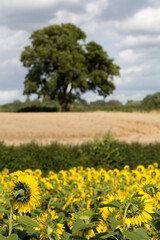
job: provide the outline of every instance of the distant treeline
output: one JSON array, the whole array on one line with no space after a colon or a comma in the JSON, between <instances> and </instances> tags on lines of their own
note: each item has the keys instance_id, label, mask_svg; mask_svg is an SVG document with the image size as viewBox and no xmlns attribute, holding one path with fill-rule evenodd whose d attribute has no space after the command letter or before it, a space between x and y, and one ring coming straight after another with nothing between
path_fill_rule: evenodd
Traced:
<instances>
[{"instance_id":1,"label":"distant treeline","mask_svg":"<svg viewBox=\"0 0 160 240\"><path fill-rule=\"evenodd\" d=\"M99 100L88 103L86 100L82 99L76 100L74 104L71 105L70 110L70 111L74 112L93 111L99 110L108 111L122 111L126 112L141 111L145 111L160 110L160 92L155 93L151 95L147 95L142 101L137 101L129 100L126 104L122 104L120 101L116 100L105 101L103 100ZM17 100L12 103L5 104L0 106L0 112L59 112L61 111L61 107L58 102L51 100L47 97L42 100L30 100L29 98L24 102Z\"/></svg>"}]
</instances>

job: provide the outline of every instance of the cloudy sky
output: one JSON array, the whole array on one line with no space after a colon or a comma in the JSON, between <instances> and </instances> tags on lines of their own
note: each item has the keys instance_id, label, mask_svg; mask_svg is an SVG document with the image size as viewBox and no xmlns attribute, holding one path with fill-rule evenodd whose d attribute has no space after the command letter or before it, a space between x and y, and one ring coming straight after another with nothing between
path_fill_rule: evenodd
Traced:
<instances>
[{"instance_id":1,"label":"cloudy sky","mask_svg":"<svg viewBox=\"0 0 160 240\"><path fill-rule=\"evenodd\" d=\"M110 57L114 59L114 63L121 67L121 77L114 80L116 87L113 95L109 96L106 100L115 99L119 100L124 103L128 100L142 100L147 94L151 94L160 90L160 33L160 0L69 0L1 0L0 17L0 105L18 99L24 101L25 97L23 95L24 81L27 69L23 68L21 62L19 61L21 52L26 45L29 45L29 36L35 30L42 28L51 24L58 24L71 22L81 28L87 34L87 42L92 40L102 45L104 49ZM93 101L99 99L98 95L89 94L85 94L85 98L89 101Z\"/></svg>"}]
</instances>

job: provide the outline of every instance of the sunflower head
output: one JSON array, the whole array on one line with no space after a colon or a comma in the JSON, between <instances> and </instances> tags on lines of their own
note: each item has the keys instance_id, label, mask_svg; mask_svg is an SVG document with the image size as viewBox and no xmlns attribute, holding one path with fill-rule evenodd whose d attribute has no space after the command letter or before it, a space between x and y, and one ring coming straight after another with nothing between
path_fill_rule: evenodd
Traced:
<instances>
[{"instance_id":1,"label":"sunflower head","mask_svg":"<svg viewBox=\"0 0 160 240\"><path fill-rule=\"evenodd\" d=\"M142 213L143 210L145 206L144 202L140 200L142 199L138 198L133 198L130 202L130 204L127 210L127 212L126 216L129 217L133 217L137 216Z\"/></svg>"},{"instance_id":2,"label":"sunflower head","mask_svg":"<svg viewBox=\"0 0 160 240\"><path fill-rule=\"evenodd\" d=\"M55 212L54 210L49 209L49 210L43 213L41 217L41 218L38 219L41 227L40 238L40 240L45 240L50 239L55 240L60 239L60 235L61 237L63 230L64 232L64 225L60 223L58 223L58 217Z\"/></svg>"},{"instance_id":3,"label":"sunflower head","mask_svg":"<svg viewBox=\"0 0 160 240\"><path fill-rule=\"evenodd\" d=\"M142 198L140 194L139 196L134 195L129 199L128 199L122 204L121 211L123 219L125 218L125 224L126 224L128 229L129 229L131 225L132 227L136 226L139 226L144 225L146 228L145 224L146 226L148 222L148 220L152 220L151 213L153 213L153 206L152 202L148 199Z\"/></svg>"},{"instance_id":4,"label":"sunflower head","mask_svg":"<svg viewBox=\"0 0 160 240\"><path fill-rule=\"evenodd\" d=\"M30 198L31 190L29 186L26 182L17 181L17 183L15 185L13 189L13 193L15 200L15 201L24 203L28 201Z\"/></svg>"},{"instance_id":5,"label":"sunflower head","mask_svg":"<svg viewBox=\"0 0 160 240\"><path fill-rule=\"evenodd\" d=\"M17 212L25 213L29 212L34 208L36 204L39 204L39 192L38 183L34 178L33 176L26 174L22 174L18 176L18 178L13 180L12 189L12 196L14 204L14 209L16 209L19 211Z\"/></svg>"},{"instance_id":6,"label":"sunflower head","mask_svg":"<svg viewBox=\"0 0 160 240\"><path fill-rule=\"evenodd\" d=\"M89 239L95 235L93 228L98 225L98 219L96 219L96 215L91 211L86 210L82 211L74 213L71 214L72 218L70 222L68 224L71 231L72 229L72 233L73 232L74 224L77 219L83 220L84 224L86 224L86 228L82 230L80 230L76 232L74 232L73 235L78 236L82 236L87 238L88 239ZM88 224L88 228L87 226Z\"/></svg>"}]
</instances>

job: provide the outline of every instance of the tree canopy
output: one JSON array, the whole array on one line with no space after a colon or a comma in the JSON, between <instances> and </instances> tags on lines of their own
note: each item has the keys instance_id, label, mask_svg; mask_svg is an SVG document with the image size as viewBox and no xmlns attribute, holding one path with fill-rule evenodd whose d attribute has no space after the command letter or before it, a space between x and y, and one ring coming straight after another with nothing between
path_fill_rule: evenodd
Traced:
<instances>
[{"instance_id":1,"label":"tree canopy","mask_svg":"<svg viewBox=\"0 0 160 240\"><path fill-rule=\"evenodd\" d=\"M150 110L154 109L159 110L160 108L160 92L155 92L155 93L151 95L147 95L143 100L142 102L142 106L146 109Z\"/></svg>"},{"instance_id":2,"label":"tree canopy","mask_svg":"<svg viewBox=\"0 0 160 240\"><path fill-rule=\"evenodd\" d=\"M113 63L113 59L109 58L107 54L100 45L93 41L85 44L86 34L81 29L72 24L68 23L67 24L57 25L52 25L36 31L32 33L30 37L31 43L30 45L25 47L21 54L21 61L24 67L28 67L28 72L26 75L24 85L25 86L24 93L25 95L37 94L39 98L47 96L54 100L58 101L62 107L63 112L64 111L68 110L70 106L75 100L80 98L82 93L89 91L92 91L104 97L112 93L115 88L113 81L113 76L119 76L119 67Z\"/></svg>"}]
</instances>

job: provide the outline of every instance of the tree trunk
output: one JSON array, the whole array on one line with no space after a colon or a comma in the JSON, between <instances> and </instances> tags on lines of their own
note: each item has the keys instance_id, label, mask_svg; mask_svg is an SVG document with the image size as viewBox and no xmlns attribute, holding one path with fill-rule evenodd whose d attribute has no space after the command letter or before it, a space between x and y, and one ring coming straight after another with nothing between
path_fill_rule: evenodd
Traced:
<instances>
[{"instance_id":1,"label":"tree trunk","mask_svg":"<svg viewBox=\"0 0 160 240\"><path fill-rule=\"evenodd\" d=\"M66 112L69 111L69 105L67 101L63 101L61 104L61 110L62 112Z\"/></svg>"}]
</instances>

